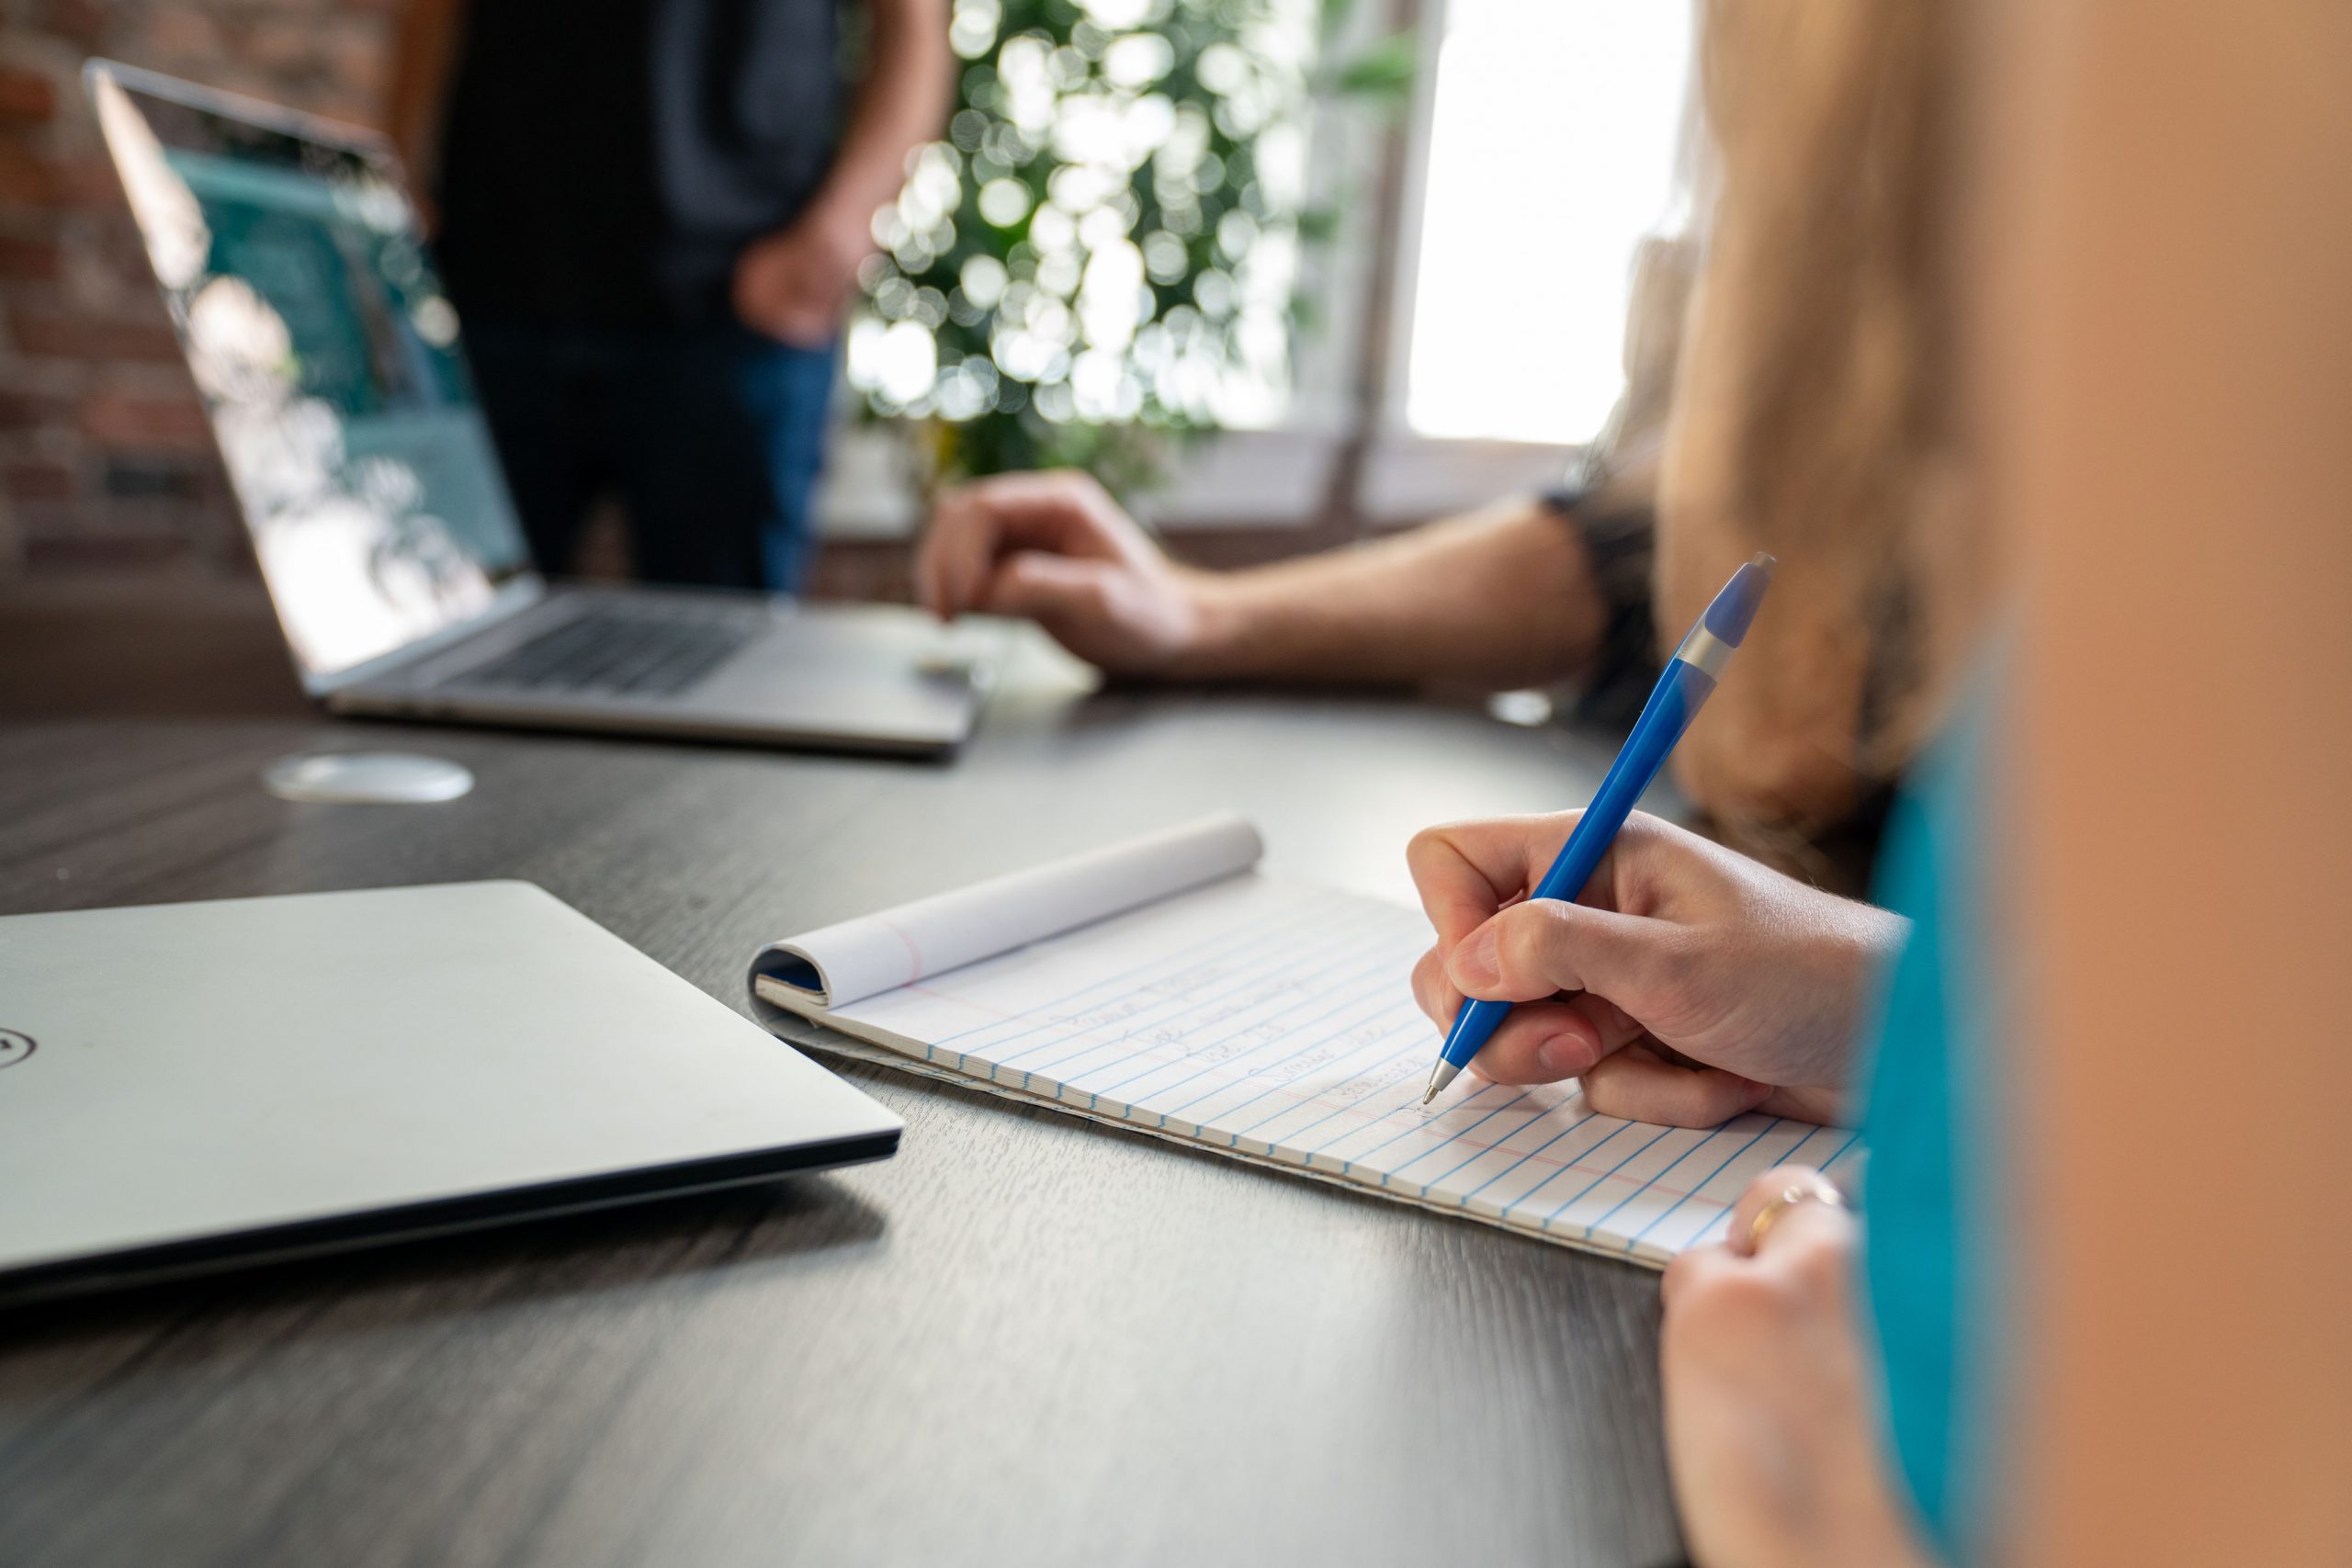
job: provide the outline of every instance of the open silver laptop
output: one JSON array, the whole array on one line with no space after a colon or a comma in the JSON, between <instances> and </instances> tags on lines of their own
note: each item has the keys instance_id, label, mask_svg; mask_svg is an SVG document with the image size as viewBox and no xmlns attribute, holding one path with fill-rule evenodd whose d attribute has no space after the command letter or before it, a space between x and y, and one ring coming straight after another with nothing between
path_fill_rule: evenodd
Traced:
<instances>
[{"instance_id":1,"label":"open silver laptop","mask_svg":"<svg viewBox=\"0 0 2352 1568\"><path fill-rule=\"evenodd\" d=\"M457 313L443 297L394 156L379 139L106 61L90 62L84 79L206 408L305 690L335 711L921 754L952 750L971 728L987 660L943 648L939 631L916 612L893 606L808 606L783 597L713 591L551 587L535 571L467 371Z\"/></svg>"}]
</instances>

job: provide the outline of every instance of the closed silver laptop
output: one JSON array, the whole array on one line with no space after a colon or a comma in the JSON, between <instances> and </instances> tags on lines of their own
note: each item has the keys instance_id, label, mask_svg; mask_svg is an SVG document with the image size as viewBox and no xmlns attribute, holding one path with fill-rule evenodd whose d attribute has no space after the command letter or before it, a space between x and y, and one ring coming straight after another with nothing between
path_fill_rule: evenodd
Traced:
<instances>
[{"instance_id":1,"label":"closed silver laptop","mask_svg":"<svg viewBox=\"0 0 2352 1568\"><path fill-rule=\"evenodd\" d=\"M377 138L101 60L87 66L85 80L223 457L278 617L307 692L339 712L907 753L951 750L969 733L987 671L986 649L946 647L928 619L901 606L810 606L782 596L711 591L551 586L535 571L468 374L457 314L441 293L394 157Z\"/></svg>"},{"instance_id":2,"label":"closed silver laptop","mask_svg":"<svg viewBox=\"0 0 2352 1568\"><path fill-rule=\"evenodd\" d=\"M704 1189L888 1156L901 1122L883 1107L535 886L490 882L0 917L0 1304Z\"/></svg>"}]
</instances>

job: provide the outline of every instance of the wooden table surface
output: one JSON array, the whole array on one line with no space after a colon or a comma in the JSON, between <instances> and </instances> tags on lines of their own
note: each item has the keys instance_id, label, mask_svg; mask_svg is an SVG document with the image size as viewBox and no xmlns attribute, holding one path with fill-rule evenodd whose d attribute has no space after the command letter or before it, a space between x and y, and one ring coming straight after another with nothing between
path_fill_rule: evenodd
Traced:
<instances>
[{"instance_id":1,"label":"wooden table surface","mask_svg":"<svg viewBox=\"0 0 2352 1568\"><path fill-rule=\"evenodd\" d=\"M900 1154L886 1163L737 1191L0 1315L0 1564L740 1564L793 1562L1651 1564L1679 1547L1660 1454L1655 1273L880 1069L844 1069L908 1122ZM1413 829L1448 817L1555 807L1588 790L1609 758L1601 739L1499 724L1476 707L1305 694L1098 693L1058 659L1029 647L961 760L942 765L326 721L302 705L254 596L210 591L153 598L84 592L0 598L0 913L512 875L538 883L739 1010L745 959L763 939L1224 807L1243 809L1264 829L1272 869L1406 898L1401 847ZM288 751L392 745L457 758L480 778L465 800L425 807L288 805L262 791L262 765Z\"/></svg>"}]
</instances>

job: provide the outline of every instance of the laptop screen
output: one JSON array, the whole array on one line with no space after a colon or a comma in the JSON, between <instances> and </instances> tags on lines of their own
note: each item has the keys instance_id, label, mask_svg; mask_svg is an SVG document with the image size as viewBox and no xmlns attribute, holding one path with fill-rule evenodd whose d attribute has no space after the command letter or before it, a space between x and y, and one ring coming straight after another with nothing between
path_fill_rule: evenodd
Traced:
<instances>
[{"instance_id":1,"label":"laptop screen","mask_svg":"<svg viewBox=\"0 0 2352 1568\"><path fill-rule=\"evenodd\" d=\"M280 620L307 677L329 676L485 613L502 582L529 573L529 558L459 351L458 330L391 162L376 150L313 139L159 83L151 92L134 73L95 68L90 80L102 127L216 435Z\"/></svg>"}]
</instances>

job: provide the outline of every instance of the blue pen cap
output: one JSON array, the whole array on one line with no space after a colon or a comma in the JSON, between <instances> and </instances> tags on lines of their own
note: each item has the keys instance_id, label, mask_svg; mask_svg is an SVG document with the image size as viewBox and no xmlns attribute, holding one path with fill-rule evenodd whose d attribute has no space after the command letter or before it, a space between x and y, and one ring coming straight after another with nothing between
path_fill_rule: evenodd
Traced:
<instances>
[{"instance_id":1,"label":"blue pen cap","mask_svg":"<svg viewBox=\"0 0 2352 1568\"><path fill-rule=\"evenodd\" d=\"M1776 560L1771 554L1760 552L1740 568L1707 608L1702 623L1710 634L1734 649L1739 647L1771 581Z\"/></svg>"}]
</instances>

